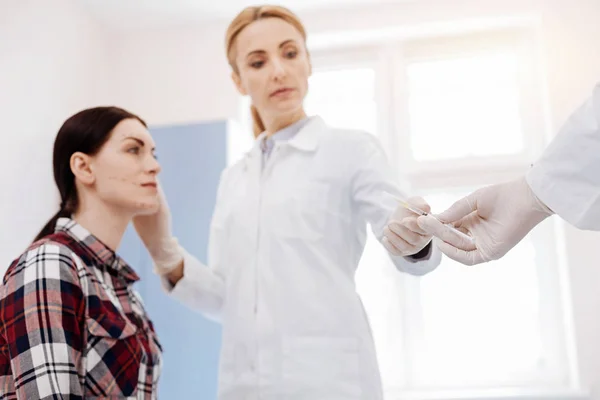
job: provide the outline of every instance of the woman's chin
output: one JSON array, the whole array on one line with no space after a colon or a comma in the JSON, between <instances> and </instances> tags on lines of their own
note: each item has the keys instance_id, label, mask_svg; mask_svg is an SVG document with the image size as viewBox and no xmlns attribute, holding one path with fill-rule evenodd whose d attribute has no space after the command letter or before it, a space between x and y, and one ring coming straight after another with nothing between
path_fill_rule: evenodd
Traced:
<instances>
[{"instance_id":1,"label":"woman's chin","mask_svg":"<svg viewBox=\"0 0 600 400\"><path fill-rule=\"evenodd\" d=\"M160 206L160 202L157 196L155 199L149 199L142 201L136 203L135 205L134 216L145 215L149 215L153 214L157 212Z\"/></svg>"}]
</instances>

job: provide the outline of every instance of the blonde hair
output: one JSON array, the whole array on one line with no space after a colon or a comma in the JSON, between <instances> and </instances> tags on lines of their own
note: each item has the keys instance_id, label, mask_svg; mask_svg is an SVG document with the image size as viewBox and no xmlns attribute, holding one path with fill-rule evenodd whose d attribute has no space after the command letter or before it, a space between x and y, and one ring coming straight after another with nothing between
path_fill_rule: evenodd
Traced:
<instances>
[{"instance_id":1,"label":"blonde hair","mask_svg":"<svg viewBox=\"0 0 600 400\"><path fill-rule=\"evenodd\" d=\"M306 43L306 32L304 27L299 18L291 11L284 7L272 5L264 5L260 6L251 6L244 9L234 18L227 29L225 42L226 46L226 52L229 64L235 73L239 75L239 69L236 63L235 41L240 32L253 22L263 19L270 18L279 18L293 25L300 33ZM255 106L251 104L251 114L253 121L253 128L254 136L256 137L265 130L264 124Z\"/></svg>"}]
</instances>

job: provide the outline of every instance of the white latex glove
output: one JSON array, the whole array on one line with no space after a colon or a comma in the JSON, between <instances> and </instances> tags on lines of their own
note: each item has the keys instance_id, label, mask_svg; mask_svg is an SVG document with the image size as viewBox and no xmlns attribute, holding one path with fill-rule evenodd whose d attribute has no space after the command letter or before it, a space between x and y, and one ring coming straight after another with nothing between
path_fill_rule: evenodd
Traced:
<instances>
[{"instance_id":1,"label":"white latex glove","mask_svg":"<svg viewBox=\"0 0 600 400\"><path fill-rule=\"evenodd\" d=\"M133 218L133 224L139 236L148 250L153 260L155 272L160 275L164 275L172 270L182 262L183 256L176 238L172 235L171 220L171 216L164 192L159 184L158 188L160 204L156 213L144 215L140 215Z\"/></svg>"},{"instance_id":2,"label":"white latex glove","mask_svg":"<svg viewBox=\"0 0 600 400\"><path fill-rule=\"evenodd\" d=\"M410 256L419 252L428 245L432 239L432 235L420 228L417 222L418 215L400 205L399 205L392 215L387 225L384 229L384 236L382 240L382 244L392 255L399 256ZM417 207L426 212L430 212L430 206L421 197L408 198L408 203Z\"/></svg>"},{"instance_id":3,"label":"white latex glove","mask_svg":"<svg viewBox=\"0 0 600 400\"><path fill-rule=\"evenodd\" d=\"M450 230L432 216L418 217L418 224L423 230L437 237L436 244L445 255L465 265L473 265L501 258L518 243L538 224L553 213L535 196L524 177L510 182L494 185L480 189L453 204L449 209L437 216L441 221L449 223L474 238L473 243L466 240Z\"/></svg>"}]
</instances>

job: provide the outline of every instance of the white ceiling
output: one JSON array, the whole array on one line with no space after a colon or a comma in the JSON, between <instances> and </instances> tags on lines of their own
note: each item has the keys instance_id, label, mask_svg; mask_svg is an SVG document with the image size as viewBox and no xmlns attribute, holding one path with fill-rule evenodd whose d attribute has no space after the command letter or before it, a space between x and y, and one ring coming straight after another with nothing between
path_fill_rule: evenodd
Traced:
<instances>
[{"instance_id":1,"label":"white ceiling","mask_svg":"<svg viewBox=\"0 0 600 400\"><path fill-rule=\"evenodd\" d=\"M169 26L179 24L229 20L245 7L265 3L249 0L80 0L90 14L98 21L114 29L125 30L144 28ZM267 3L285 6L298 13L345 8L377 3L386 3L405 2L413 0L280 0Z\"/></svg>"}]
</instances>

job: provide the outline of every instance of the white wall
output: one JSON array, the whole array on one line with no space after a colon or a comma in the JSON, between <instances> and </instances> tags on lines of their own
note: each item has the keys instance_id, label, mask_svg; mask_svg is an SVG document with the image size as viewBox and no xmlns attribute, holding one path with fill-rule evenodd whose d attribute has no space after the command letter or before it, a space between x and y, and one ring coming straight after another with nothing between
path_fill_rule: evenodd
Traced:
<instances>
[{"instance_id":1,"label":"white wall","mask_svg":"<svg viewBox=\"0 0 600 400\"><path fill-rule=\"evenodd\" d=\"M0 193L0 219L2 226L0 233L0 272L4 271L10 261L24 249L45 223L58 209L59 203L52 176L52 144L59 127L66 118L80 109L102 101L107 80L105 64L106 45L88 18L77 7L77 1L62 0L44 1L4 1L0 3L0 120L2 125L0 140L0 181L2 189Z\"/></svg>"},{"instance_id":2,"label":"white wall","mask_svg":"<svg viewBox=\"0 0 600 400\"><path fill-rule=\"evenodd\" d=\"M185 28L173 30L167 29L128 34L119 38L117 47L113 57L117 71L119 85L116 89L122 106L130 108L141 115L151 124L172 123L230 118L237 112L237 96L231 83L226 60L224 56L224 27L217 23L214 28L203 29Z\"/></svg>"},{"instance_id":3,"label":"white wall","mask_svg":"<svg viewBox=\"0 0 600 400\"><path fill-rule=\"evenodd\" d=\"M152 125L238 117L238 98L231 83L224 53L223 40L226 23L128 33L104 33L78 7L76 0L22 1L0 4L0 119L2 123L0 152L1 218L3 228L0 233L0 271L18 254L57 207L51 170L51 144L62 121L77 110L92 105L115 103L139 114ZM421 0L412 2L356 11L301 15L313 37L330 32L344 20L343 29L371 29L384 26L401 26L409 29L421 24L442 24L458 20L494 19L499 17L541 15L550 117L553 132L590 91L594 83L600 80L600 2L593 0ZM600 235L566 228L566 240L579 362L584 385L592 388L596 399L600 400L600 293Z\"/></svg>"}]
</instances>

